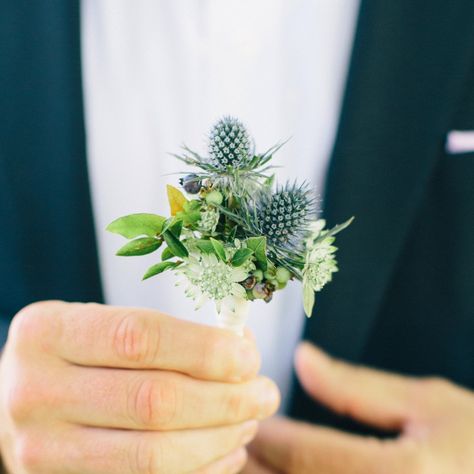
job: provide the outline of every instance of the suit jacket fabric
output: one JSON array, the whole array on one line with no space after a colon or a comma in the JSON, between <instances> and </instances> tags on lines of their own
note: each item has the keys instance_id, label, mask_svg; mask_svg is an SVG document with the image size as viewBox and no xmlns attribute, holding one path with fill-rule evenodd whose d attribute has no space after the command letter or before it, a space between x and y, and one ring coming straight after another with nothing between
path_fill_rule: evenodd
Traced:
<instances>
[{"instance_id":1,"label":"suit jacket fabric","mask_svg":"<svg viewBox=\"0 0 474 474\"><path fill-rule=\"evenodd\" d=\"M474 3L470 0L398 0L362 0L360 14L339 128L328 177L324 207L329 224L336 224L351 215L357 216L353 226L338 238L340 271L333 282L317 298L316 312L306 326L305 336L339 357L409 374L444 376L474 389L474 240L470 235L474 228L474 152L451 157L443 150L446 133L451 129L474 130ZM77 1L4 0L0 5L0 218L3 226L0 236L0 313L4 325L23 306L32 301L49 298L85 301L102 301L102 296L86 168L80 66L79 5ZM361 430L359 426L334 417L306 397L296 383L291 409L293 416Z\"/></svg>"}]
</instances>

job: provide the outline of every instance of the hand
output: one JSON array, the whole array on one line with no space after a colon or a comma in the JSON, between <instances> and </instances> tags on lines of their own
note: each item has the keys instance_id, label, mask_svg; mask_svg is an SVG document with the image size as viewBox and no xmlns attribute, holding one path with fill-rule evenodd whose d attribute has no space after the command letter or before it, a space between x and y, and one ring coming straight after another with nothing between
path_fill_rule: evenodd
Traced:
<instances>
[{"instance_id":1,"label":"hand","mask_svg":"<svg viewBox=\"0 0 474 474\"><path fill-rule=\"evenodd\" d=\"M113 307L94 304L69 304L61 302L41 302L26 307L14 319L0 365L0 435L2 458L11 474L62 473L94 474L99 473L140 474L194 472L218 473L235 472L245 463L246 452L243 447L251 440L257 429L257 420L269 416L277 409L279 394L271 380L256 376L259 366L259 357L254 344L249 338L240 338L227 331L178 320L151 310Z\"/></svg>"},{"instance_id":2,"label":"hand","mask_svg":"<svg viewBox=\"0 0 474 474\"><path fill-rule=\"evenodd\" d=\"M352 435L335 430L281 418L276 418L263 423L255 440L250 449L251 458L244 472L255 474L288 473L307 474L463 474L474 473L474 394L441 379L419 379L404 377L344 363L330 358L319 350L305 343L298 349L295 362L298 376L305 390L314 398L340 414L350 416L364 423L388 430L396 430L401 433L397 439L385 440Z\"/></svg>"}]
</instances>

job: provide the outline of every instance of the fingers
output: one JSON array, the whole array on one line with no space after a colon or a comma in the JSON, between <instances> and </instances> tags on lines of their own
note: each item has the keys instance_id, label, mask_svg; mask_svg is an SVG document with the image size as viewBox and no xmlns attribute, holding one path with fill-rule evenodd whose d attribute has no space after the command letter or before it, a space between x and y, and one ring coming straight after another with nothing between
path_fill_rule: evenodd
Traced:
<instances>
[{"instance_id":1,"label":"fingers","mask_svg":"<svg viewBox=\"0 0 474 474\"><path fill-rule=\"evenodd\" d=\"M360 366L356 366L331 358L315 347L307 343L302 343L298 349L295 358L295 364L298 377L304 388L311 396L338 413L343 415L347 415L366 423L385 429L396 430L402 429L405 424L411 417L411 403L413 387L413 382L410 378L390 374Z\"/></svg>"},{"instance_id":2,"label":"fingers","mask_svg":"<svg viewBox=\"0 0 474 474\"><path fill-rule=\"evenodd\" d=\"M66 472L73 474L148 474L165 472L182 473L201 471L216 472L211 465L219 462L225 466L233 461L222 459L235 452L249 442L255 434L257 427L256 421L228 427L167 433L139 432L120 430L108 430L89 428L78 428L61 434L61 444L46 432L24 437L21 448L20 463L25 472L48 472L48 474L62 474ZM235 464L243 461L234 459Z\"/></svg>"},{"instance_id":3,"label":"fingers","mask_svg":"<svg viewBox=\"0 0 474 474\"><path fill-rule=\"evenodd\" d=\"M44 302L34 304L22 310L18 332L20 340L26 334L31 334L23 344L28 347L32 344L41 344L42 348L56 353L65 360L78 365L105 367L171 370L188 374L194 377L209 380L238 382L253 377L258 371L260 362L255 343L248 338L241 338L228 331L180 320L152 310L132 308L120 308L95 304L70 304L59 302Z\"/></svg>"},{"instance_id":4,"label":"fingers","mask_svg":"<svg viewBox=\"0 0 474 474\"><path fill-rule=\"evenodd\" d=\"M63 377L63 384L46 383L44 390L49 392L48 397L39 397L38 401L45 413L54 413L56 417L78 424L94 426L140 430L169 430L228 425L251 419L263 419L274 413L279 405L279 392L274 383L265 377L259 377L248 382L237 384L229 384L198 380L179 373L159 371L144 371L71 367ZM68 393L63 393L66 386ZM47 399L52 404L48 407ZM61 406L57 401L62 399Z\"/></svg>"},{"instance_id":5,"label":"fingers","mask_svg":"<svg viewBox=\"0 0 474 474\"><path fill-rule=\"evenodd\" d=\"M347 473L356 474L380 473L381 466L389 465L393 467L400 465L402 460L406 458L406 453L402 450L397 441L382 442L378 440L350 435L330 429L292 421L282 418L273 418L260 424L259 433L249 448L250 456L256 457L260 464L271 470L278 472L306 474L312 473L337 474ZM409 470L404 471L395 470L392 472L414 472Z\"/></svg>"}]
</instances>

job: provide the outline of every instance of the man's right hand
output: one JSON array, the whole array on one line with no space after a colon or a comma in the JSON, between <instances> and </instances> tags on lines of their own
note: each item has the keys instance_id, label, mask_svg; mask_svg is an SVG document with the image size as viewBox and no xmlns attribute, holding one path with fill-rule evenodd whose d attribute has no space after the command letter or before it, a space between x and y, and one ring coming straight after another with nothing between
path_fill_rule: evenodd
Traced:
<instances>
[{"instance_id":1,"label":"man's right hand","mask_svg":"<svg viewBox=\"0 0 474 474\"><path fill-rule=\"evenodd\" d=\"M246 461L245 445L255 436L257 421L274 414L279 402L278 390L270 380L256 376L259 368L259 356L253 342L224 330L182 321L151 310L51 301L26 306L14 319L0 365L0 444L3 459L10 473L140 474L193 472L224 473L238 471Z\"/></svg>"}]
</instances>

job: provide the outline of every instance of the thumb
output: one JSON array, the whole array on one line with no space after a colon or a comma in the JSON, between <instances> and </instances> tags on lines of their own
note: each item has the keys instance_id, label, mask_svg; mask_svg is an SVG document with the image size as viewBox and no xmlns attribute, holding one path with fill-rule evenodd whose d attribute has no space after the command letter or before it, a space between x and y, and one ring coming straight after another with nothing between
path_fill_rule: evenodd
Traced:
<instances>
[{"instance_id":1,"label":"thumb","mask_svg":"<svg viewBox=\"0 0 474 474\"><path fill-rule=\"evenodd\" d=\"M315 399L341 415L347 415L362 422L376 426L383 429L394 430L401 430L411 417L411 395L413 391L414 379L408 378L342 362L333 358L309 343L305 342L300 344L295 355L295 366L298 378L306 392Z\"/></svg>"}]
</instances>

